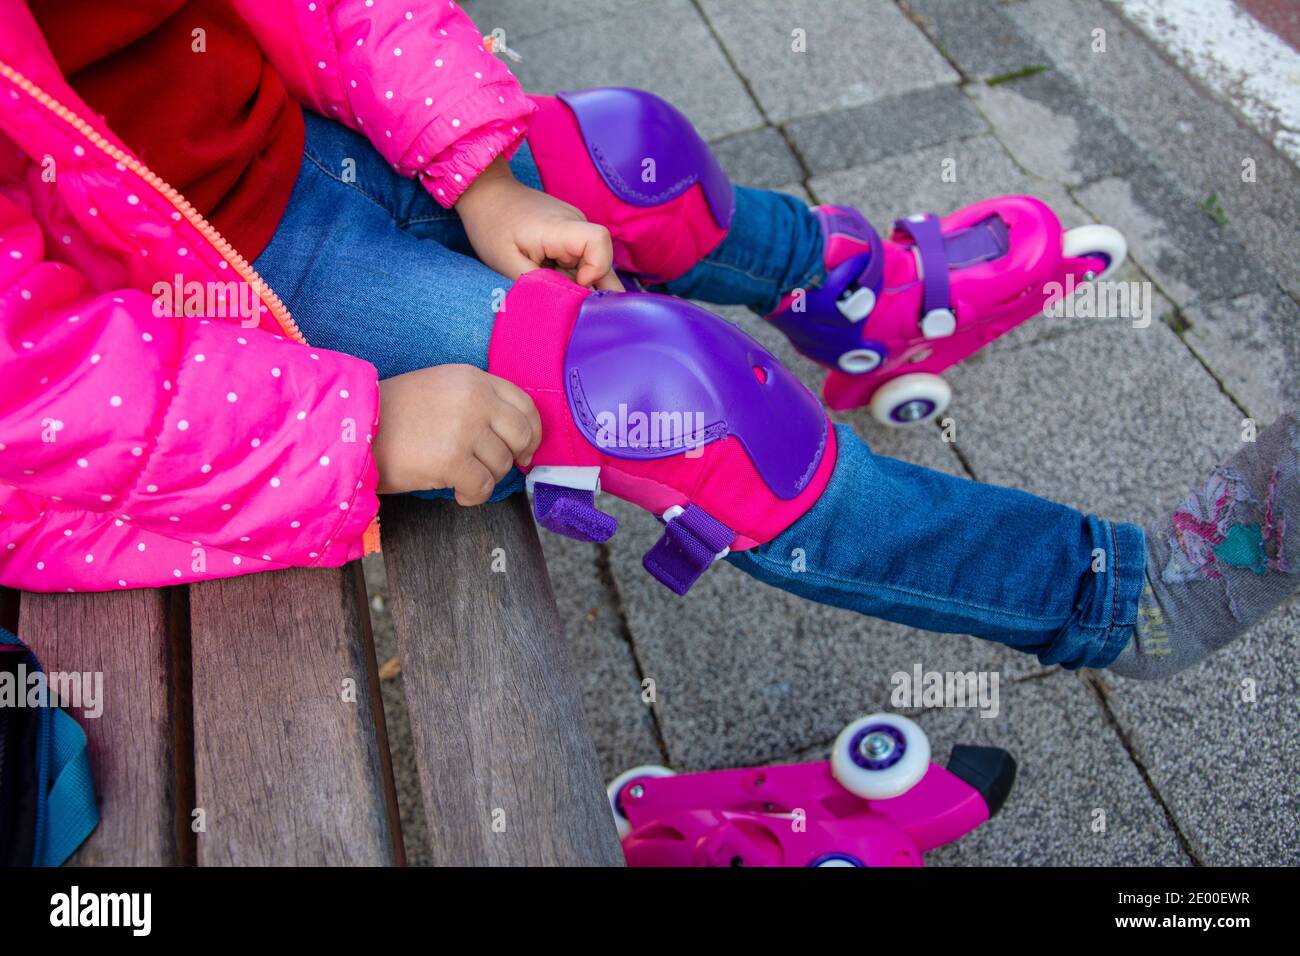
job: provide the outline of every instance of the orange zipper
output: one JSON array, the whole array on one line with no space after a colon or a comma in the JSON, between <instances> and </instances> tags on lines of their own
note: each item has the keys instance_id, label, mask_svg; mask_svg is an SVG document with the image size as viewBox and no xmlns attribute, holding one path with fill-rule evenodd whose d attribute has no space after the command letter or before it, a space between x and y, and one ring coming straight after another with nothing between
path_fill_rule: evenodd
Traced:
<instances>
[{"instance_id":1,"label":"orange zipper","mask_svg":"<svg viewBox=\"0 0 1300 956\"><path fill-rule=\"evenodd\" d=\"M285 335L303 345L308 344L284 303L257 272L181 193L148 168L144 163L115 146L96 131L91 125L4 61L0 61L0 74L72 126L102 152L136 175L162 196L186 219L253 290L268 309ZM363 552L368 554L380 551L379 519L377 514L363 533Z\"/></svg>"}]
</instances>

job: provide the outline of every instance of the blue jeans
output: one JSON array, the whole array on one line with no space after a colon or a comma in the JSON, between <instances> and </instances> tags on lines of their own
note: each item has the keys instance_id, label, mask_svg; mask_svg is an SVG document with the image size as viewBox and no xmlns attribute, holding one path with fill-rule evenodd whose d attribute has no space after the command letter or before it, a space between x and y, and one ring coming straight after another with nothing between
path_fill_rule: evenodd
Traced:
<instances>
[{"instance_id":1,"label":"blue jeans","mask_svg":"<svg viewBox=\"0 0 1300 956\"><path fill-rule=\"evenodd\" d=\"M810 599L932 631L966 633L1006 644L1068 668L1109 665L1130 641L1144 579L1145 545L1141 528L1102 520L1018 491L969 481L876 455L846 426L839 426L837 463L825 493L803 517L766 545L729 556L728 561L760 580ZM419 184L396 174L363 137L308 112L305 154L286 215L254 266L283 297L309 342L358 356L374 364L383 378L438 364L465 363L486 368L494 307L510 282L476 260L457 214L436 205ZM803 203L793 197L736 186L736 214L726 239L695 269L656 290L723 304L744 304L765 314L785 291L823 279L820 228ZM511 163L517 179L540 189L537 169L525 147ZM517 470L496 487L493 501L523 489ZM423 497L450 497L450 491L433 491Z\"/></svg>"}]
</instances>

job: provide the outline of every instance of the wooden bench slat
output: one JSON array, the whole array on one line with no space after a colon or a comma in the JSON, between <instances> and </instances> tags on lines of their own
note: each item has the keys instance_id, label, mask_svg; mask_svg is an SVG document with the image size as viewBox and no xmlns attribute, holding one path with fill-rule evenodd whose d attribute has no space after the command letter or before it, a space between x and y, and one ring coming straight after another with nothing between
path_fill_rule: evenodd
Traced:
<instances>
[{"instance_id":1,"label":"wooden bench slat","mask_svg":"<svg viewBox=\"0 0 1300 956\"><path fill-rule=\"evenodd\" d=\"M177 736L185 720L177 715L174 648L168 634L167 591L156 589L90 594L23 594L19 611L18 632L50 671L103 672L102 716L88 719L80 708L68 708L86 731L101 816L100 825L70 862L82 865L167 865L186 862L185 844L177 842L176 815L177 791L185 788L186 753L177 761Z\"/></svg>"},{"instance_id":2,"label":"wooden bench slat","mask_svg":"<svg viewBox=\"0 0 1300 956\"><path fill-rule=\"evenodd\" d=\"M341 569L290 569L194 585L190 588L196 806L204 811L205 831L197 834L199 865L391 864L402 859L394 786L389 762L373 645L361 617L368 613L356 565ZM354 700L344 700L345 681L350 681Z\"/></svg>"},{"instance_id":3,"label":"wooden bench slat","mask_svg":"<svg viewBox=\"0 0 1300 956\"><path fill-rule=\"evenodd\" d=\"M471 509L405 497L387 499L383 506L386 562L403 676L434 862L443 865L622 865L623 859L606 800L597 757L586 726L570 649L565 639L527 501L521 494L509 502ZM492 572L493 556L505 562L505 573Z\"/></svg>"}]
</instances>

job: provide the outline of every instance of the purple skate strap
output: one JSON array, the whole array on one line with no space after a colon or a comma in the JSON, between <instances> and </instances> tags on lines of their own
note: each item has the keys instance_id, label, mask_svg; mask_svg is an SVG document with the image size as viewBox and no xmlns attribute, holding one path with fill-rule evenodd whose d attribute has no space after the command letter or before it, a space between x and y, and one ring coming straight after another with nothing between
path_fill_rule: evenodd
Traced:
<instances>
[{"instance_id":1,"label":"purple skate strap","mask_svg":"<svg viewBox=\"0 0 1300 956\"><path fill-rule=\"evenodd\" d=\"M851 207L822 207L819 211L824 243L828 245L833 234L841 234L850 236L868 244L870 248L870 255L864 269L853 279L859 286L869 288L878 296L883 285L884 267L884 249L882 239L867 219L857 210ZM837 284L828 280L828 286Z\"/></svg>"},{"instance_id":2,"label":"purple skate strap","mask_svg":"<svg viewBox=\"0 0 1300 956\"><path fill-rule=\"evenodd\" d=\"M919 252L923 274L923 315L941 309L946 310L950 308L948 263L939 220L935 215L926 213L920 220L902 219L895 221L895 229L906 233L912 240Z\"/></svg>"},{"instance_id":3,"label":"purple skate strap","mask_svg":"<svg viewBox=\"0 0 1300 956\"><path fill-rule=\"evenodd\" d=\"M958 269L997 259L1006 254L1009 248L1009 234L1005 223L998 215L991 215L975 224L944 236L945 255L950 269Z\"/></svg>"},{"instance_id":4,"label":"purple skate strap","mask_svg":"<svg viewBox=\"0 0 1300 956\"><path fill-rule=\"evenodd\" d=\"M721 553L725 551L735 539L736 533L696 505L688 504L680 515L668 521L663 535L643 558L643 565L650 574L680 596L685 594Z\"/></svg>"},{"instance_id":5,"label":"purple skate strap","mask_svg":"<svg viewBox=\"0 0 1300 956\"><path fill-rule=\"evenodd\" d=\"M617 522L615 518L600 511L594 506L594 491L564 487L538 482L534 488L534 512L537 522L550 531L584 542L605 542L617 531Z\"/></svg>"}]
</instances>

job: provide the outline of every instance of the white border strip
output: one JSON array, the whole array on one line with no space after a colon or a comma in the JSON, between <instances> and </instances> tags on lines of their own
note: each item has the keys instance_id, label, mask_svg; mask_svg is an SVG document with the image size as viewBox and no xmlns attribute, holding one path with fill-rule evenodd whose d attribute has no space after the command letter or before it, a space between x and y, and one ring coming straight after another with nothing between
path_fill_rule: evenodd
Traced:
<instances>
[{"instance_id":1,"label":"white border strip","mask_svg":"<svg viewBox=\"0 0 1300 956\"><path fill-rule=\"evenodd\" d=\"M1233 103L1256 129L1270 139L1278 149L1300 165L1300 54L1229 0L1111 0L1130 20L1173 57L1178 64L1202 80L1213 91Z\"/></svg>"}]
</instances>

